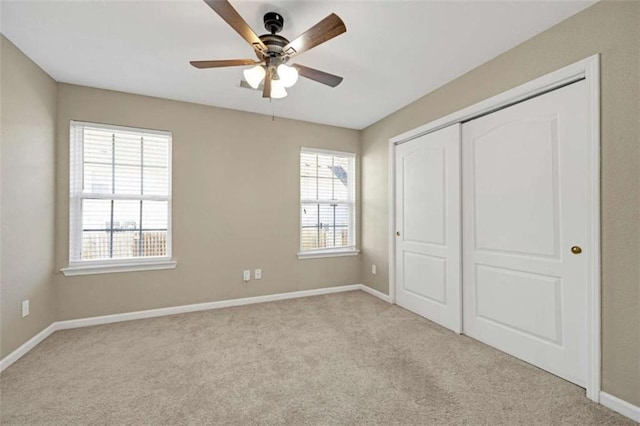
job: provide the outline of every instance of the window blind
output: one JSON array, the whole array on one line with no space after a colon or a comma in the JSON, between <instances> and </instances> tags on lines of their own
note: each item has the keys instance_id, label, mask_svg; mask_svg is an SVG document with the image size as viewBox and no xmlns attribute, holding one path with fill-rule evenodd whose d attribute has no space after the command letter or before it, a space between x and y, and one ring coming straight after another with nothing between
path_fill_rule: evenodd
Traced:
<instances>
[{"instance_id":1,"label":"window blind","mask_svg":"<svg viewBox=\"0 0 640 426\"><path fill-rule=\"evenodd\" d=\"M318 251L329 251L337 249L355 249L355 155L351 153L336 152L303 148L300 155L301 228L301 252Z\"/></svg>"},{"instance_id":2,"label":"window blind","mask_svg":"<svg viewBox=\"0 0 640 426\"><path fill-rule=\"evenodd\" d=\"M170 149L171 133L78 122L71 122L70 261L83 261L121 259L170 257Z\"/></svg>"}]
</instances>

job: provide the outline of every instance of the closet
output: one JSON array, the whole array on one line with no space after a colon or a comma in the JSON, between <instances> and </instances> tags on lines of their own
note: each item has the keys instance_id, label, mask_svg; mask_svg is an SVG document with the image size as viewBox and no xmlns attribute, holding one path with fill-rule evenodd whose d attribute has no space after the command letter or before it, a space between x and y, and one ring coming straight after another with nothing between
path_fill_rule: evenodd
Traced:
<instances>
[{"instance_id":1,"label":"closet","mask_svg":"<svg viewBox=\"0 0 640 426\"><path fill-rule=\"evenodd\" d=\"M394 200L395 208L394 275L396 303L443 326L486 343L584 387L588 378L588 284L592 268L593 232L593 164L590 128L590 101L587 83L584 78L502 108L410 139L394 145Z\"/></svg>"}]
</instances>

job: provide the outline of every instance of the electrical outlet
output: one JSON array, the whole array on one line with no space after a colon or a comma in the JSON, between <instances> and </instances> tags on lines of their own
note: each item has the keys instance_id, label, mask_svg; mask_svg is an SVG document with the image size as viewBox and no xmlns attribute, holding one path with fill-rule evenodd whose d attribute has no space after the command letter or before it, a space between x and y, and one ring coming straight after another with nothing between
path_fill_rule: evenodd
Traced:
<instances>
[{"instance_id":1,"label":"electrical outlet","mask_svg":"<svg viewBox=\"0 0 640 426\"><path fill-rule=\"evenodd\" d=\"M262 270L260 269L255 269L254 272L254 277L257 281L258 280L262 279Z\"/></svg>"},{"instance_id":2,"label":"electrical outlet","mask_svg":"<svg viewBox=\"0 0 640 426\"><path fill-rule=\"evenodd\" d=\"M249 270L244 270L243 273L243 281L246 282L250 281L251 277L251 271Z\"/></svg>"},{"instance_id":3,"label":"electrical outlet","mask_svg":"<svg viewBox=\"0 0 640 426\"><path fill-rule=\"evenodd\" d=\"M377 274L377 268L375 264L372 264L372 266L371 270L372 274L375 274L373 275Z\"/></svg>"},{"instance_id":4,"label":"electrical outlet","mask_svg":"<svg viewBox=\"0 0 640 426\"><path fill-rule=\"evenodd\" d=\"M29 315L29 301L28 299L22 302L22 316L23 318Z\"/></svg>"}]
</instances>

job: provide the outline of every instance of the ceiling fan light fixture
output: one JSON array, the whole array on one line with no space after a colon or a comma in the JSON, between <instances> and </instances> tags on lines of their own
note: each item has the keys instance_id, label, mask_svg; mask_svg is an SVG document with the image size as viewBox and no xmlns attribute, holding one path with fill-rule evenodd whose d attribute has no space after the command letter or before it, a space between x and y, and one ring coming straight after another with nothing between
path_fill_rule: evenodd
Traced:
<instances>
[{"instance_id":1,"label":"ceiling fan light fixture","mask_svg":"<svg viewBox=\"0 0 640 426\"><path fill-rule=\"evenodd\" d=\"M271 83L271 92L270 97L274 99L278 99L286 97L287 95L284 84L283 84L282 80L277 79L273 79Z\"/></svg>"},{"instance_id":2,"label":"ceiling fan light fixture","mask_svg":"<svg viewBox=\"0 0 640 426\"><path fill-rule=\"evenodd\" d=\"M244 77L247 82L252 88L257 89L264 78L265 78L266 72L263 66L259 65L249 69L245 69L243 72Z\"/></svg>"},{"instance_id":3,"label":"ceiling fan light fixture","mask_svg":"<svg viewBox=\"0 0 640 426\"><path fill-rule=\"evenodd\" d=\"M292 87L296 83L298 79L298 72L296 69L285 64L280 64L277 68L277 73L280 80L286 88Z\"/></svg>"},{"instance_id":4,"label":"ceiling fan light fixture","mask_svg":"<svg viewBox=\"0 0 640 426\"><path fill-rule=\"evenodd\" d=\"M264 17L265 27L270 34L257 35L228 0L204 0L205 3L252 47L258 59L238 59L190 61L191 66L200 69L205 69L238 66L253 66L243 71L244 79L240 84L255 89L259 89L260 83L265 81L261 90L263 98L282 98L288 95L285 89L291 87L297 82L299 75L306 78L331 87L335 87L341 83L344 78L295 63L293 67L286 65L291 59L324 43L346 32L346 26L338 15L332 13L291 41L277 34L283 29L284 19L281 15L275 12L268 12Z\"/></svg>"}]
</instances>

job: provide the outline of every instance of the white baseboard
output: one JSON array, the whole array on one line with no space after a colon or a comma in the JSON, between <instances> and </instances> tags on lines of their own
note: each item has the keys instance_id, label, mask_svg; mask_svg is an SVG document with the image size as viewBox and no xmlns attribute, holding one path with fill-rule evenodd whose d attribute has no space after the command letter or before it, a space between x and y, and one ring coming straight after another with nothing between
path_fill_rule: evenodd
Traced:
<instances>
[{"instance_id":1,"label":"white baseboard","mask_svg":"<svg viewBox=\"0 0 640 426\"><path fill-rule=\"evenodd\" d=\"M300 291L253 297L243 298L196 304L186 305L109 315L77 319L54 322L0 361L0 373L7 368L44 340L55 331L105 324L185 313L238 306L306 297L351 291L362 290L364 286L360 284L339 286Z\"/></svg>"},{"instance_id":2,"label":"white baseboard","mask_svg":"<svg viewBox=\"0 0 640 426\"><path fill-rule=\"evenodd\" d=\"M172 315L192 312L224 308L268 302L314 296L350 291L361 290L361 284L348 285L324 288L260 296L227 300L162 308L140 311L70 320L61 321L57 322L57 330L69 329L127 321L141 319Z\"/></svg>"},{"instance_id":3,"label":"white baseboard","mask_svg":"<svg viewBox=\"0 0 640 426\"><path fill-rule=\"evenodd\" d=\"M164 308L78 319L54 322L0 361L0 372L3 371L56 331L112 323L192 312L216 309L298 298L343 292L360 290L372 295L386 302L391 303L390 296L362 284L348 285L324 288L244 298ZM640 423L640 407L634 405L607 393L601 391L599 395L601 404L635 421Z\"/></svg>"},{"instance_id":4,"label":"white baseboard","mask_svg":"<svg viewBox=\"0 0 640 426\"><path fill-rule=\"evenodd\" d=\"M54 322L34 336L18 348L1 360L0 361L0 372L4 371L7 368L52 334L56 329L56 323Z\"/></svg>"},{"instance_id":5,"label":"white baseboard","mask_svg":"<svg viewBox=\"0 0 640 426\"><path fill-rule=\"evenodd\" d=\"M605 392L601 391L599 395L600 395L600 403L604 406L625 416L635 421L640 423L640 407L634 405L628 402L618 398Z\"/></svg>"},{"instance_id":6,"label":"white baseboard","mask_svg":"<svg viewBox=\"0 0 640 426\"><path fill-rule=\"evenodd\" d=\"M391 298L390 296L363 284L360 284L360 290L361 290L378 298L388 303L391 303Z\"/></svg>"}]
</instances>

